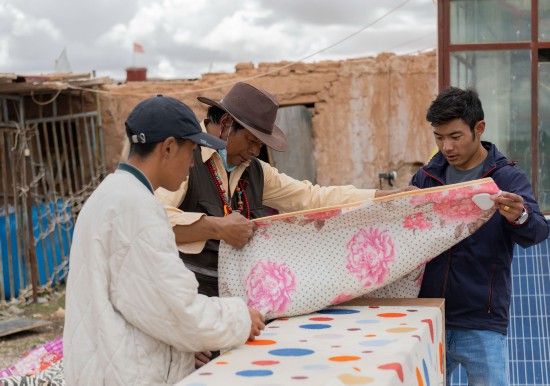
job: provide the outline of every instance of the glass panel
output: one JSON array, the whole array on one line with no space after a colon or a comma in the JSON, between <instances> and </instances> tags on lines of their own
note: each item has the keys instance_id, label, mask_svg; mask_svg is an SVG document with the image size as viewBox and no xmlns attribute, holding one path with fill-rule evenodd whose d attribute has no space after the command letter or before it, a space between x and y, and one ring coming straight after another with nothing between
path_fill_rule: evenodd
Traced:
<instances>
[{"instance_id":1,"label":"glass panel","mask_svg":"<svg viewBox=\"0 0 550 386\"><path fill-rule=\"evenodd\" d=\"M450 2L451 29L450 27L451 44L482 43L513 42L524 42L531 41L531 0L455 0ZM543 3L549 0L539 0Z\"/></svg>"},{"instance_id":2,"label":"glass panel","mask_svg":"<svg viewBox=\"0 0 550 386\"><path fill-rule=\"evenodd\" d=\"M451 53L451 84L460 88L473 87L478 91L484 109L486 126L482 139L494 143L501 152L506 155L509 160L518 161L518 165L531 177L531 154L532 150L531 135L531 63L529 50L518 50L506 51L491 51L457 52Z\"/></svg>"},{"instance_id":3,"label":"glass panel","mask_svg":"<svg viewBox=\"0 0 550 386\"><path fill-rule=\"evenodd\" d=\"M539 0L539 41L550 41L550 0Z\"/></svg>"},{"instance_id":4,"label":"glass panel","mask_svg":"<svg viewBox=\"0 0 550 386\"><path fill-rule=\"evenodd\" d=\"M539 161L538 165L539 183L538 201L542 211L546 213L550 212L550 111L548 107L550 104L550 62L539 63L539 76L538 100L539 104L538 108L539 112L538 130L539 136L539 147L538 151Z\"/></svg>"}]
</instances>

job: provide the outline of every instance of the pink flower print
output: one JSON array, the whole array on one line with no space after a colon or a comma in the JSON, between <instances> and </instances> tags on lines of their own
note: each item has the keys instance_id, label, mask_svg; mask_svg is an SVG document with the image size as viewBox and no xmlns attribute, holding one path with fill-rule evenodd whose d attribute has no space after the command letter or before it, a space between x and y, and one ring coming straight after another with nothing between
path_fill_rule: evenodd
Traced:
<instances>
[{"instance_id":1,"label":"pink flower print","mask_svg":"<svg viewBox=\"0 0 550 386\"><path fill-rule=\"evenodd\" d=\"M292 215L293 216L285 217L284 217L278 220L273 220L276 221L282 221L286 223L293 224L297 223L298 220L296 216Z\"/></svg>"},{"instance_id":2,"label":"pink flower print","mask_svg":"<svg viewBox=\"0 0 550 386\"><path fill-rule=\"evenodd\" d=\"M363 285L363 288L376 284L381 284L389 272L389 265L394 262L395 253L394 248L394 244L387 231L383 231L369 226L368 230L360 229L352 238L346 246L349 251L347 257L347 263L346 267L350 273L354 274Z\"/></svg>"},{"instance_id":3,"label":"pink flower print","mask_svg":"<svg viewBox=\"0 0 550 386\"><path fill-rule=\"evenodd\" d=\"M426 218L423 212L417 212L405 217L403 225L404 228L413 230L418 229L422 230L427 229L432 229L432 224Z\"/></svg>"},{"instance_id":4,"label":"pink flower print","mask_svg":"<svg viewBox=\"0 0 550 386\"><path fill-rule=\"evenodd\" d=\"M413 196L411 199L411 204L421 205L429 203L433 203L433 209L440 218L444 220L450 220L454 222L467 222L478 217L482 214L482 210L473 202L471 198L475 192L470 189L463 188L441 192L432 193L420 196Z\"/></svg>"},{"instance_id":5,"label":"pink flower print","mask_svg":"<svg viewBox=\"0 0 550 386\"><path fill-rule=\"evenodd\" d=\"M271 239L270 238L269 232L268 229L270 228L271 224L270 222L256 222L257 228L257 233L262 236L267 240Z\"/></svg>"},{"instance_id":6,"label":"pink flower print","mask_svg":"<svg viewBox=\"0 0 550 386\"><path fill-rule=\"evenodd\" d=\"M39 371L43 371L55 363L62 359L60 355L58 353L54 352L49 352L45 354L40 358L40 367Z\"/></svg>"},{"instance_id":7,"label":"pink flower print","mask_svg":"<svg viewBox=\"0 0 550 386\"><path fill-rule=\"evenodd\" d=\"M269 260L266 262L258 261L245 279L247 300L248 306L257 309L263 313L283 313L291 302L291 292L295 291L296 285L296 281L294 273L287 267L285 263L278 264Z\"/></svg>"},{"instance_id":8,"label":"pink flower print","mask_svg":"<svg viewBox=\"0 0 550 386\"><path fill-rule=\"evenodd\" d=\"M303 216L311 220L326 220L338 215L342 213L341 209L328 209L330 210L326 210L318 212L308 214L304 214Z\"/></svg>"},{"instance_id":9,"label":"pink flower print","mask_svg":"<svg viewBox=\"0 0 550 386\"><path fill-rule=\"evenodd\" d=\"M417 276L416 281L415 283L417 287L421 287L422 282L424 274L424 270L422 270L422 272Z\"/></svg>"},{"instance_id":10,"label":"pink flower print","mask_svg":"<svg viewBox=\"0 0 550 386\"><path fill-rule=\"evenodd\" d=\"M355 296L351 294L341 293L331 301L331 302L332 305L336 305L353 299L354 297Z\"/></svg>"},{"instance_id":11,"label":"pink flower print","mask_svg":"<svg viewBox=\"0 0 550 386\"><path fill-rule=\"evenodd\" d=\"M342 213L342 209L330 209L332 210L327 210L315 213L305 214L302 216L306 219L299 220L298 225L303 226L313 223L314 227L319 231L323 228L325 224L325 220L329 219Z\"/></svg>"}]
</instances>

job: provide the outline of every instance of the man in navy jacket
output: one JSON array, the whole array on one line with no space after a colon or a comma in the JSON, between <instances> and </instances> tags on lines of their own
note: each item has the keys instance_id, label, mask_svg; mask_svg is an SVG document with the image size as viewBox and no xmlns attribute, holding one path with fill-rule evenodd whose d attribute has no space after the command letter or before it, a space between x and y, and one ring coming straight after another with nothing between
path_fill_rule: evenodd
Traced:
<instances>
[{"instance_id":1,"label":"man in navy jacket","mask_svg":"<svg viewBox=\"0 0 550 386\"><path fill-rule=\"evenodd\" d=\"M446 314L447 384L450 384L452 372L460 363L467 372L469 386L499 386L508 385L508 371L506 343L511 289L511 265L515 243L525 248L544 241L548 236L548 225L535 200L533 190L525 173L511 162L492 144L480 140L485 128L484 113L476 90L450 87L441 92L429 107L426 117L433 127L433 132L439 151L426 166L418 170L412 179L411 184L420 188L425 188L491 177L502 191L501 195L492 197L498 210L477 232L435 258L426 265L420 296L425 298L444 297Z\"/></svg>"}]
</instances>

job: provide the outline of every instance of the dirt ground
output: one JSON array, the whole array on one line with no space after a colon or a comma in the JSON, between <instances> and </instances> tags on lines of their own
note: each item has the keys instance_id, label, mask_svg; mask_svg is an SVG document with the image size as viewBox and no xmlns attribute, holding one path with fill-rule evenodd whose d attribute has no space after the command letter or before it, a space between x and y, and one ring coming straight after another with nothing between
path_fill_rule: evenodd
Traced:
<instances>
[{"instance_id":1,"label":"dirt ground","mask_svg":"<svg viewBox=\"0 0 550 386\"><path fill-rule=\"evenodd\" d=\"M58 287L38 295L39 302L35 303L31 303L0 304L0 320L21 317L33 318L33 319L49 321L49 325L30 330L17 333L2 337L0 337L0 369L6 368L16 363L24 355L36 347L62 336L63 332L65 295L64 287Z\"/></svg>"}]
</instances>

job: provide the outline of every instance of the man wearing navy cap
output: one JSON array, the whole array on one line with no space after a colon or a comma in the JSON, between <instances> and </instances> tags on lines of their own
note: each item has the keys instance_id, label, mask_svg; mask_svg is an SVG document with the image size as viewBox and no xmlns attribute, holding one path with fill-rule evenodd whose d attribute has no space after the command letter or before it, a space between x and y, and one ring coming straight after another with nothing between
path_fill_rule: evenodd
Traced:
<instances>
[{"instance_id":1,"label":"man wearing navy cap","mask_svg":"<svg viewBox=\"0 0 550 386\"><path fill-rule=\"evenodd\" d=\"M164 385L177 383L194 369L194 352L232 347L254 338L264 327L263 317L258 311L247 307L243 300L236 298L210 298L198 294L196 276L181 263L166 212L152 192L159 187L175 191L186 178L193 161L193 151L197 144L214 149L224 149L225 142L203 132L193 112L179 100L159 95L140 102L130 114L126 122L126 130L131 146L128 161L120 164L116 171L105 179L89 198L80 213L75 228L70 256L70 267L66 295L66 316L64 334L64 366L67 385L107 384L112 385Z\"/></svg>"}]
</instances>

